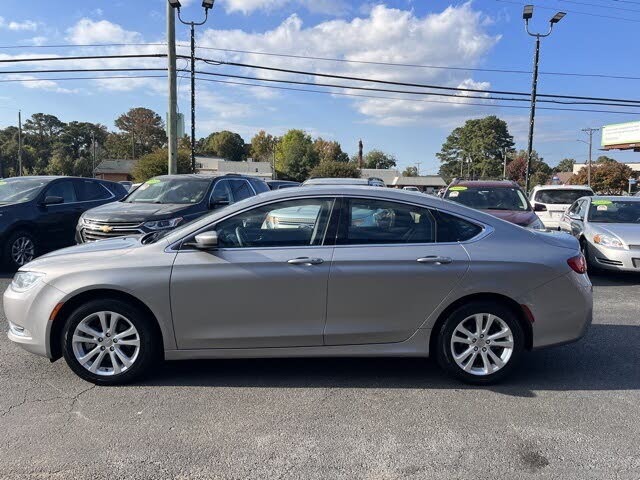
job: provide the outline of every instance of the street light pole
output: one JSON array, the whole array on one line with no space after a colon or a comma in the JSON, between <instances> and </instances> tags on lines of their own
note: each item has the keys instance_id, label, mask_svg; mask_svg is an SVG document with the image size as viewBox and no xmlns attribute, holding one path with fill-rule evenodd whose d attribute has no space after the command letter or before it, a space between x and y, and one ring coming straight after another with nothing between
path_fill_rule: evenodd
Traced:
<instances>
[{"instance_id":1,"label":"street light pole","mask_svg":"<svg viewBox=\"0 0 640 480\"><path fill-rule=\"evenodd\" d=\"M532 33L529 29L529 21L533 15L533 5L525 5L523 12L523 18L525 21L525 29L529 36L536 37L533 67L533 72L530 113L528 138L525 177L525 191L528 192L530 188L531 162L531 158L533 149L533 141L535 118L535 113L537 93L538 73L539 58L540 52L540 39L549 36L552 32L554 24L558 23L566 14L563 12L558 12L555 16L550 19L549 27L547 33Z\"/></svg>"},{"instance_id":2,"label":"street light pole","mask_svg":"<svg viewBox=\"0 0 640 480\"><path fill-rule=\"evenodd\" d=\"M177 124L176 120L177 116L177 86L176 63L175 21L175 15L172 3L167 3L167 18L168 72L169 100L167 120L168 146L168 174L177 174Z\"/></svg>"},{"instance_id":3,"label":"street light pole","mask_svg":"<svg viewBox=\"0 0 640 480\"><path fill-rule=\"evenodd\" d=\"M592 147L593 133L600 130L597 128L585 128L581 130L589 135L589 139L588 144L589 148L587 174L588 186L591 186L591 180L592 158ZM587 142L582 141L585 143Z\"/></svg>"},{"instance_id":4,"label":"street light pole","mask_svg":"<svg viewBox=\"0 0 640 480\"><path fill-rule=\"evenodd\" d=\"M22 163L22 129L21 114L21 110L19 110L18 115L18 125L19 123L18 130L18 176L22 176L23 172Z\"/></svg>"},{"instance_id":5,"label":"street light pole","mask_svg":"<svg viewBox=\"0 0 640 480\"><path fill-rule=\"evenodd\" d=\"M195 125L196 113L196 99L195 76L195 27L203 25L208 21L208 12L213 6L215 0L203 0L202 5L205 11L205 15L204 20L197 22L193 21L189 22L182 19L181 14L181 5L179 0L168 0L171 7L177 9L178 14L178 18L182 24L190 26L190 45L191 63L190 67L191 83L191 169L194 174L196 170L195 152L196 146L196 129Z\"/></svg>"}]
</instances>

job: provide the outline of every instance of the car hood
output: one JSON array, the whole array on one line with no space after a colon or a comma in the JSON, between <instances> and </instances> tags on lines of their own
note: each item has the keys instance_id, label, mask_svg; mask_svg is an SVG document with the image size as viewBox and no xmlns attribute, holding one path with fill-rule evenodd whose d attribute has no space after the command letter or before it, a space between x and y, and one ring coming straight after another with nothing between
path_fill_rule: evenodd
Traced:
<instances>
[{"instance_id":1,"label":"car hood","mask_svg":"<svg viewBox=\"0 0 640 480\"><path fill-rule=\"evenodd\" d=\"M606 234L614 235L621 239L626 245L640 245L640 224L597 224L591 223L592 230L595 232L600 232Z\"/></svg>"},{"instance_id":2,"label":"car hood","mask_svg":"<svg viewBox=\"0 0 640 480\"><path fill-rule=\"evenodd\" d=\"M160 220L180 216L180 213L190 208L194 204L166 204L144 203L113 202L89 210L85 213L84 218L90 220L109 222L140 222L152 220Z\"/></svg>"},{"instance_id":3,"label":"car hood","mask_svg":"<svg viewBox=\"0 0 640 480\"><path fill-rule=\"evenodd\" d=\"M131 252L142 245L138 236L132 237L120 237L112 239L82 244L57 250L39 257L25 265L19 270L33 270L35 271L44 270L48 267L66 264L71 264L75 266L81 263L88 262L94 265Z\"/></svg>"},{"instance_id":4,"label":"car hood","mask_svg":"<svg viewBox=\"0 0 640 480\"><path fill-rule=\"evenodd\" d=\"M488 214L517 225L526 226L530 224L535 221L537 217L534 212L530 211L523 211L501 210L482 209L481 211Z\"/></svg>"}]
</instances>

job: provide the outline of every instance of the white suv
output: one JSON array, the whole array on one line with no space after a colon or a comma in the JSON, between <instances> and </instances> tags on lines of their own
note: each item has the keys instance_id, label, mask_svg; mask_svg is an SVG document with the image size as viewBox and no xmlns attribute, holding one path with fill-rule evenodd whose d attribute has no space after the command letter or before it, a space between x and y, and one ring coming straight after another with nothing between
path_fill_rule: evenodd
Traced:
<instances>
[{"instance_id":1,"label":"white suv","mask_svg":"<svg viewBox=\"0 0 640 480\"><path fill-rule=\"evenodd\" d=\"M530 201L535 211L540 219L544 224L546 228L555 230L559 229L559 222L564 212L578 199L585 196L593 196L594 192L591 188L585 185L540 185L533 188L530 197Z\"/></svg>"}]
</instances>

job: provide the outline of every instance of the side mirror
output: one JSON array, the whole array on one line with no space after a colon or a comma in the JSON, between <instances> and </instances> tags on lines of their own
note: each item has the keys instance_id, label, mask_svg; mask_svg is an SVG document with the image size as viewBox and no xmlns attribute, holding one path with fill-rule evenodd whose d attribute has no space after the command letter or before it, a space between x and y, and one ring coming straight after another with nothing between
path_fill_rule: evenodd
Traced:
<instances>
[{"instance_id":1,"label":"side mirror","mask_svg":"<svg viewBox=\"0 0 640 480\"><path fill-rule=\"evenodd\" d=\"M209 206L210 209L213 209L229 205L230 203L228 198L220 196L221 197L215 197L211 199Z\"/></svg>"},{"instance_id":2,"label":"side mirror","mask_svg":"<svg viewBox=\"0 0 640 480\"><path fill-rule=\"evenodd\" d=\"M547 211L546 205L537 203L534 205L534 211L537 212Z\"/></svg>"},{"instance_id":3,"label":"side mirror","mask_svg":"<svg viewBox=\"0 0 640 480\"><path fill-rule=\"evenodd\" d=\"M208 232L204 232L195 236L194 241L195 239L195 247L199 249L204 250L210 249L216 247L218 244L218 235L216 231L210 231Z\"/></svg>"},{"instance_id":4,"label":"side mirror","mask_svg":"<svg viewBox=\"0 0 640 480\"><path fill-rule=\"evenodd\" d=\"M59 196L46 196L43 202L43 205L51 205L60 204L64 203L64 198Z\"/></svg>"}]
</instances>

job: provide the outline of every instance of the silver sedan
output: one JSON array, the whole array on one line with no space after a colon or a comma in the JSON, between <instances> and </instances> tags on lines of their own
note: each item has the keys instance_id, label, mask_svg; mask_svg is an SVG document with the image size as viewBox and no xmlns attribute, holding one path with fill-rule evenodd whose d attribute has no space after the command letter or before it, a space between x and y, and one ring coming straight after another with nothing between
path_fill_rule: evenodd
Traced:
<instances>
[{"instance_id":1,"label":"silver sedan","mask_svg":"<svg viewBox=\"0 0 640 480\"><path fill-rule=\"evenodd\" d=\"M561 229L572 234L580 241L581 247L587 259L589 267L595 270L599 269L640 272L640 197L603 196L581 197L571 206L561 219L560 224Z\"/></svg>"},{"instance_id":2,"label":"silver sedan","mask_svg":"<svg viewBox=\"0 0 640 480\"><path fill-rule=\"evenodd\" d=\"M574 341L582 337L592 318L592 289L578 242L569 235L524 229L486 214L435 197L397 190L349 186L313 186L275 191L242 201L172 231L100 241L53 252L22 267L4 294L4 309L10 325L9 338L29 351L55 360L63 356L72 370L86 380L102 385L129 382L152 369L160 359L330 356L434 356L445 370L465 382L483 384L498 381L513 370L524 351ZM307 212L304 223L283 226L269 220L275 213L296 210Z\"/></svg>"}]
</instances>

